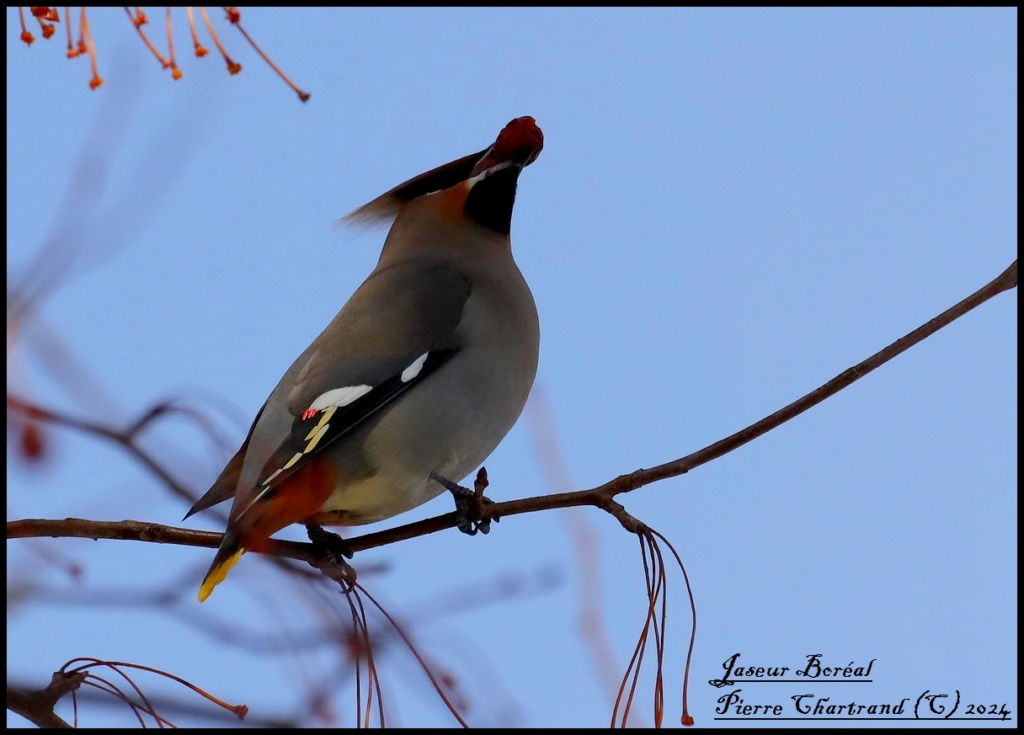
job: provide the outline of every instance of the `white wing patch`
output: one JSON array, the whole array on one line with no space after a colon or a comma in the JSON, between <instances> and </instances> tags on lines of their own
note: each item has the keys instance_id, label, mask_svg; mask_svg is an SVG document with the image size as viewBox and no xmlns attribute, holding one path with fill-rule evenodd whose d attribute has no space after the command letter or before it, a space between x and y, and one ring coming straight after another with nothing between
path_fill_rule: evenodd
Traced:
<instances>
[{"instance_id":1,"label":"white wing patch","mask_svg":"<svg viewBox=\"0 0 1024 735\"><path fill-rule=\"evenodd\" d=\"M417 377L421 371L424 365L429 353L424 353L405 369L401 374L401 382L406 383Z\"/></svg>"},{"instance_id":2,"label":"white wing patch","mask_svg":"<svg viewBox=\"0 0 1024 735\"><path fill-rule=\"evenodd\" d=\"M309 411L320 411L330 407L342 407L347 406L371 391L372 387L368 385L358 385L329 390L317 397L309 407Z\"/></svg>"}]
</instances>

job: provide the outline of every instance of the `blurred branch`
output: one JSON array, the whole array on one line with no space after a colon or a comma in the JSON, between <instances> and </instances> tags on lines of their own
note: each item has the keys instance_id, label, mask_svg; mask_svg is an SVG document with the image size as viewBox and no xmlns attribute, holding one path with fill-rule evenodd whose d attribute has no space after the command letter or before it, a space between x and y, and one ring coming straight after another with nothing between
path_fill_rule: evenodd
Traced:
<instances>
[{"instance_id":1,"label":"blurred branch","mask_svg":"<svg viewBox=\"0 0 1024 735\"><path fill-rule=\"evenodd\" d=\"M595 506L613 515L629 532L640 533L643 529L614 498L658 481L682 475L747 443L818 404L998 294L1017 287L1017 263L1016 259L1002 274L960 302L875 354L785 407L734 434L686 456L652 468L638 470L588 490L553 494L503 502L480 503L477 509L481 519L493 519L556 508ZM8 539L40 536L130 540L216 548L223 536L219 533L195 531L136 521L104 522L70 518L62 520L31 519L7 522ZM457 514L453 512L394 528L345 540L350 551L362 551L452 528L458 524ZM139 424L121 432L33 407L9 395L8 406L25 411L35 411L37 418L53 421L115 441L145 463L152 463L151 459L134 445L131 438ZM323 557L311 544L273 540L264 553L306 561L314 566L323 565ZM191 497L182 489L182 497Z\"/></svg>"},{"instance_id":2,"label":"blurred branch","mask_svg":"<svg viewBox=\"0 0 1024 735\"><path fill-rule=\"evenodd\" d=\"M157 418L175 409L171 405L161 404L148 411L144 415L124 429L116 429L96 422L72 417L65 414L30 403L18 397L7 394L7 407L23 414L30 419L59 425L102 438L117 444L160 480L176 495L189 502L194 502L194 494L187 488L181 484L150 455L135 442L136 436Z\"/></svg>"},{"instance_id":3,"label":"blurred branch","mask_svg":"<svg viewBox=\"0 0 1024 735\"><path fill-rule=\"evenodd\" d=\"M603 688L610 703L617 699L620 683L614 674L619 668L609 637L603 610L604 594L602 587L601 549L597 535L587 513L564 508L561 515L568 529L576 563L577 596L577 618L579 630L594 671ZM539 467L549 492L574 485L563 455L545 391L540 385L535 385L525 412Z\"/></svg>"}]
</instances>

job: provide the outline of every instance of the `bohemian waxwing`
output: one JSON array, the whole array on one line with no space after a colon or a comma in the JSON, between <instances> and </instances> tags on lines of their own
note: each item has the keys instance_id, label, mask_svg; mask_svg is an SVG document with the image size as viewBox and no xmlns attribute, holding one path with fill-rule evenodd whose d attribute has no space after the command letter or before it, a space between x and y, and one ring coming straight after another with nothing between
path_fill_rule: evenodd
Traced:
<instances>
[{"instance_id":1,"label":"bohemian waxwing","mask_svg":"<svg viewBox=\"0 0 1024 735\"><path fill-rule=\"evenodd\" d=\"M411 179L351 213L348 220L394 220L375 269L325 329L285 373L257 415L242 446L186 517L233 497L227 530L198 594L203 602L245 551L258 549L277 531L297 521L328 525L358 525L387 519L430 500L480 466L518 419L534 381L538 362L539 326L534 299L512 256L509 232L518 176L541 152L544 137L532 117L519 117L506 125L492 146Z\"/></svg>"}]
</instances>

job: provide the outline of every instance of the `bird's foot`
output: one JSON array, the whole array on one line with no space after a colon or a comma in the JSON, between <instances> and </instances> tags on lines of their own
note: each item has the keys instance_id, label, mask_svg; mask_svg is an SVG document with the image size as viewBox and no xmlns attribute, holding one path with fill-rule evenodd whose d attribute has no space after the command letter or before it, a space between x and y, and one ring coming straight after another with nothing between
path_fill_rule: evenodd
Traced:
<instances>
[{"instance_id":1,"label":"bird's foot","mask_svg":"<svg viewBox=\"0 0 1024 735\"><path fill-rule=\"evenodd\" d=\"M314 523L308 521L305 525L308 537L313 545L320 558L315 562L310 562L330 578L338 582L346 589L352 586L356 580L356 571L345 559L353 557L353 553L343 538L337 534L328 531Z\"/></svg>"},{"instance_id":2,"label":"bird's foot","mask_svg":"<svg viewBox=\"0 0 1024 735\"><path fill-rule=\"evenodd\" d=\"M464 533L472 536L479 532L485 534L489 533L492 517L485 517L484 508L494 502L483 495L488 483L486 468L480 467L474 485L474 491L464 487L434 472L430 472L430 477L451 492L455 500L457 519L457 528ZM493 521L498 522L500 518L494 517Z\"/></svg>"}]
</instances>

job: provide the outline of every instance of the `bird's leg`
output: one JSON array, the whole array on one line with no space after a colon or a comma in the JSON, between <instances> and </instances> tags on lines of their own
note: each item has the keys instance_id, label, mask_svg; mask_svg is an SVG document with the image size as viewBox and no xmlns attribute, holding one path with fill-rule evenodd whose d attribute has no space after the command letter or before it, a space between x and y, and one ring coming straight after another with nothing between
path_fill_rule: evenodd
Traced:
<instances>
[{"instance_id":1,"label":"bird's leg","mask_svg":"<svg viewBox=\"0 0 1024 735\"><path fill-rule=\"evenodd\" d=\"M305 525L308 537L315 548L322 557L322 562L315 565L329 577L340 583L344 587L352 586L356 579L355 569L344 559L353 557L353 553L346 542L340 535L327 531L317 524L306 521Z\"/></svg>"},{"instance_id":2,"label":"bird's leg","mask_svg":"<svg viewBox=\"0 0 1024 735\"><path fill-rule=\"evenodd\" d=\"M477 475L474 485L474 491L464 487L434 472L430 472L430 478L437 482L451 492L455 500L458 529L468 535L475 535L478 531L484 534L489 533L491 517L482 518L484 506L494 503L483 494L488 484L486 469L481 467ZM495 517L496 522L501 520Z\"/></svg>"},{"instance_id":3,"label":"bird's leg","mask_svg":"<svg viewBox=\"0 0 1024 735\"><path fill-rule=\"evenodd\" d=\"M353 554L348 545L340 535L326 530L316 523L306 522L305 526L308 538L317 548L340 562L345 558L351 559Z\"/></svg>"}]
</instances>

